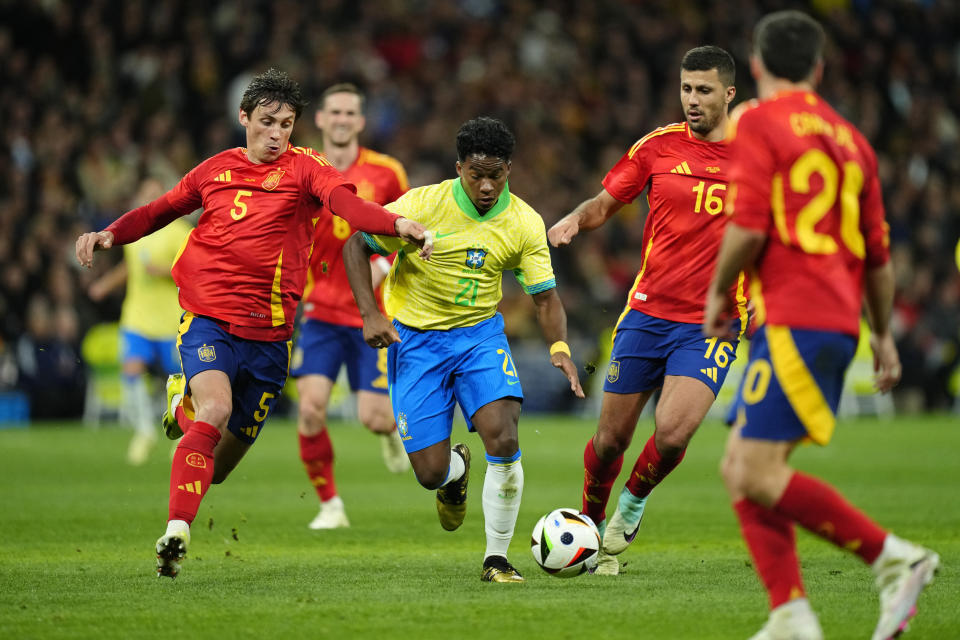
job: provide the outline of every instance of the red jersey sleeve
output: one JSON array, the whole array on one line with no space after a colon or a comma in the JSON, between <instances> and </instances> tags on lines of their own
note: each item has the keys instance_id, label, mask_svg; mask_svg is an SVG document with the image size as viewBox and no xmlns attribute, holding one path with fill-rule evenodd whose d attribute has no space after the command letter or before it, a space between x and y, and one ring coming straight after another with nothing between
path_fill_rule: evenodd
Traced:
<instances>
[{"instance_id":1,"label":"red jersey sleeve","mask_svg":"<svg viewBox=\"0 0 960 640\"><path fill-rule=\"evenodd\" d=\"M642 192L650 178L653 160L656 156L655 143L649 141L649 134L636 142L621 158L607 174L602 182L605 189L617 200L624 203L630 203Z\"/></svg>"},{"instance_id":2,"label":"red jersey sleeve","mask_svg":"<svg viewBox=\"0 0 960 640\"><path fill-rule=\"evenodd\" d=\"M156 200L128 212L109 225L105 230L114 234L114 245L124 245L135 241L165 226L177 218L187 214L200 207L202 198L197 183L197 174L206 163L201 163L180 180L173 189Z\"/></svg>"},{"instance_id":3,"label":"red jersey sleeve","mask_svg":"<svg viewBox=\"0 0 960 640\"><path fill-rule=\"evenodd\" d=\"M762 128L751 124L755 111L751 110L742 115L732 131L732 139L729 143L731 152L732 169L730 175L731 191L728 198L728 214L732 217L731 221L740 226L769 233L773 222L770 205L771 189L772 182L770 172L775 163L771 145L766 141Z\"/></svg>"},{"instance_id":4,"label":"red jersey sleeve","mask_svg":"<svg viewBox=\"0 0 960 640\"><path fill-rule=\"evenodd\" d=\"M865 263L868 268L874 268L884 265L890 259L889 246L889 226L885 220L885 213L879 179L876 168L876 156L871 152L868 157L870 161L865 174L867 183L864 187L861 205L861 232L865 241Z\"/></svg>"}]
</instances>

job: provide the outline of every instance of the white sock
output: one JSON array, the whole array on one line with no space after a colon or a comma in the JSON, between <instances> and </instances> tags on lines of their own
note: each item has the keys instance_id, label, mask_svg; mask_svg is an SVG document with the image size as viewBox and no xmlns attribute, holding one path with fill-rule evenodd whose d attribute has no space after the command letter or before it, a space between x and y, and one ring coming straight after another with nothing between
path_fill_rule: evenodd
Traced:
<instances>
[{"instance_id":1,"label":"white sock","mask_svg":"<svg viewBox=\"0 0 960 640\"><path fill-rule=\"evenodd\" d=\"M508 548L513 535L523 492L524 475L518 451L516 459L507 463L504 459L487 456L488 462L482 493L482 507L484 516L487 547L484 558L493 555L506 557Z\"/></svg>"},{"instance_id":2,"label":"white sock","mask_svg":"<svg viewBox=\"0 0 960 640\"><path fill-rule=\"evenodd\" d=\"M446 478L440 486L444 486L461 478L465 471L465 466L464 461L460 454L451 449L450 457L450 461Z\"/></svg>"},{"instance_id":3,"label":"white sock","mask_svg":"<svg viewBox=\"0 0 960 640\"><path fill-rule=\"evenodd\" d=\"M144 377L138 376L131 378L123 375L124 408L128 419L138 434L149 438L156 437L154 422L151 416L151 401Z\"/></svg>"}]
</instances>

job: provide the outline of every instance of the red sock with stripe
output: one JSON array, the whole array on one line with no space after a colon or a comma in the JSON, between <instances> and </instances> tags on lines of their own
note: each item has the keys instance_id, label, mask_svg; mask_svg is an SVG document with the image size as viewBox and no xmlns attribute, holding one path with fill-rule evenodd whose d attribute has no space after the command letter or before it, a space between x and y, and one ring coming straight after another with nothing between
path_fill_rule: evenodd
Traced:
<instances>
[{"instance_id":1,"label":"red sock with stripe","mask_svg":"<svg viewBox=\"0 0 960 640\"><path fill-rule=\"evenodd\" d=\"M593 442L593 437L587 442L584 452L584 464L585 472L582 499L582 513L588 516L598 525L605 519L605 511L613 485L622 468L623 460L622 455L613 461L608 463L603 461L597 456Z\"/></svg>"},{"instance_id":2,"label":"red sock with stripe","mask_svg":"<svg viewBox=\"0 0 960 640\"><path fill-rule=\"evenodd\" d=\"M742 499L732 505L740 523L742 535L753 560L755 569L764 585L769 597L771 610L795 598L804 597L805 593L796 552L795 535L791 520L786 516L746 499Z\"/></svg>"},{"instance_id":3,"label":"red sock with stripe","mask_svg":"<svg viewBox=\"0 0 960 640\"><path fill-rule=\"evenodd\" d=\"M305 467L306 472L311 482L314 486L321 501L326 502L337 495L333 467L334 455L331 441L329 437L328 431L325 427L317 434L313 436L307 436L298 433L300 446L300 455Z\"/></svg>"},{"instance_id":4,"label":"red sock with stripe","mask_svg":"<svg viewBox=\"0 0 960 640\"><path fill-rule=\"evenodd\" d=\"M664 458L658 450L655 443L655 433L650 437L635 464L626 485L627 489L635 496L639 498L644 498L675 468L679 465L685 455L685 448L677 458L669 459Z\"/></svg>"},{"instance_id":5,"label":"red sock with stripe","mask_svg":"<svg viewBox=\"0 0 960 640\"><path fill-rule=\"evenodd\" d=\"M814 533L828 540L839 547L857 554L869 565L881 554L887 533L865 514L845 500L837 490L816 478L795 471L774 509Z\"/></svg>"},{"instance_id":6,"label":"red sock with stripe","mask_svg":"<svg viewBox=\"0 0 960 640\"><path fill-rule=\"evenodd\" d=\"M169 520L183 520L190 524L195 518L204 495L210 486L214 471L214 450L221 437L221 433L214 427L208 423L192 420L192 426L189 431L180 441L174 453L171 470L169 512Z\"/></svg>"}]
</instances>

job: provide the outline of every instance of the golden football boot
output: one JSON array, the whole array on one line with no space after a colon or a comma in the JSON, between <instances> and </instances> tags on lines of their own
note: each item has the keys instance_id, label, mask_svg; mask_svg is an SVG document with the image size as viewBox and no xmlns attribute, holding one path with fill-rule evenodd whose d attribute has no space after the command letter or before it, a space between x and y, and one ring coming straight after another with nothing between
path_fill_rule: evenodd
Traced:
<instances>
[{"instance_id":1,"label":"golden football boot","mask_svg":"<svg viewBox=\"0 0 960 640\"><path fill-rule=\"evenodd\" d=\"M467 487L469 478L470 462L470 451L464 443L457 443L452 448L451 455L457 454L462 457L464 464L464 472L461 478L439 488L436 495L436 502L439 520L443 528L448 531L456 530L464 520L466 512Z\"/></svg>"},{"instance_id":2,"label":"golden football boot","mask_svg":"<svg viewBox=\"0 0 960 640\"><path fill-rule=\"evenodd\" d=\"M521 574L513 567L505 557L501 556L489 556L484 561L481 580L485 582L504 583L522 583L526 581Z\"/></svg>"},{"instance_id":3,"label":"golden football boot","mask_svg":"<svg viewBox=\"0 0 960 640\"><path fill-rule=\"evenodd\" d=\"M189 403L189 398L185 395L186 385L186 380L184 374L171 374L168 378L166 384L166 405L165 410L162 416L162 427L167 438L171 440L176 440L184 435L182 430L175 416L175 408L183 402L185 411L189 407L192 414L192 403Z\"/></svg>"}]
</instances>

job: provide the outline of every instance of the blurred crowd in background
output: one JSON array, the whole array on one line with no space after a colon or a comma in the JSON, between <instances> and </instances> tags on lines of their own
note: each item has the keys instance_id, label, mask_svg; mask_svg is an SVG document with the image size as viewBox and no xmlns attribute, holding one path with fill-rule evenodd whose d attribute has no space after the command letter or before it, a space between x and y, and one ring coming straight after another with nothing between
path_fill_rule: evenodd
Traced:
<instances>
[{"instance_id":1,"label":"blurred crowd in background","mask_svg":"<svg viewBox=\"0 0 960 640\"><path fill-rule=\"evenodd\" d=\"M454 176L454 135L461 122L481 114L503 118L517 135L510 189L541 213L548 227L600 188L603 175L635 140L656 127L683 119L679 98L679 60L688 48L711 43L727 48L738 62L737 102L754 96L748 65L751 27L767 11L790 7L808 11L823 22L830 36L822 95L865 133L878 152L897 278L895 326L905 370L896 401L905 410L936 410L951 407L960 328L960 279L954 257L960 229L960 81L960 4L949 0L684 1L386 0L378 1L190 0L0 0L0 341L0 390L19 389L30 395L34 418L80 414L85 372L78 345L89 326L118 318L121 295L94 304L86 292L91 281L121 257L121 251L100 254L92 272L77 267L73 243L80 232L102 228L128 209L139 180L153 176L169 187L201 160L245 140L236 120L240 94L254 74L276 65L299 81L312 102L296 127L292 141L306 147L320 144L311 113L323 88L337 81L354 81L367 92L367 129L360 142L401 159L414 187ZM554 251L554 266L580 360L604 372L600 338L615 322L640 264L645 203L640 199L600 230L580 237L572 247ZM516 345L539 339L530 301L511 283L501 307Z\"/></svg>"}]
</instances>

